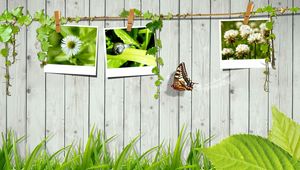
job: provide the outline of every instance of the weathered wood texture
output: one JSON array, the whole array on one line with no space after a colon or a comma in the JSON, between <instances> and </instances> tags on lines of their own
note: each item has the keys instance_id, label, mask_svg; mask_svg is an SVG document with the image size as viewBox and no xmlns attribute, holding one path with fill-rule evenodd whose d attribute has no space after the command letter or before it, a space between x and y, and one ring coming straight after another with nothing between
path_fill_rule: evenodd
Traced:
<instances>
[{"instance_id":1,"label":"weathered wood texture","mask_svg":"<svg viewBox=\"0 0 300 170\"><path fill-rule=\"evenodd\" d=\"M113 151L118 151L138 134L142 136L137 145L137 149L142 152L162 142L174 144L180 129L186 126L186 132L195 132L198 128L206 136L215 135L211 145L231 134L240 133L252 133L266 136L271 123L270 106L276 105L291 117L300 123L300 69L296 66L300 64L299 38L300 16L282 16L276 19L275 32L277 36L275 43L275 53L277 57L277 69L271 71L270 93L265 93L263 89L264 78L263 69L248 69L224 71L220 70L219 55L219 19L213 18L174 20L166 20L160 36L163 44L163 48L160 53L164 60L166 65L160 70L166 80L160 87L161 91L159 101L152 98L156 90L154 86L155 76L106 79L105 74L103 28L125 26L126 21L104 21L80 22L79 25L94 25L99 27L98 52L98 77L45 74L39 66L36 53L40 47L35 37L38 23L34 23L27 28L22 28L17 38L18 61L11 69L12 81L11 96L5 96L4 71L1 67L0 100L0 131L5 132L9 129L14 130L18 136L27 135L27 141L22 145L22 152L25 152L25 143L31 148L46 136L51 134L55 136L47 143L48 150L52 152L75 141L84 143L92 127L103 130L107 136L118 135L109 147ZM157 13L207 13L236 12L245 10L248 0L236 2L229 0L160 0L139 0L129 1L89 0L85 1L75 0L48 0L44 1L22 0L0 0L0 11L13 8L22 5L32 13L43 8L47 14L52 15L54 10L61 10L63 16L72 16L83 15L87 16L118 15L123 8L134 8ZM180 62L186 63L188 73L197 84L192 92L184 92L178 93L171 89L172 75ZM255 0L255 8L262 7L269 3L275 6L300 6L300 2L289 0L264 1ZM144 25L148 21L135 21L134 26ZM1 58L2 66L5 60Z\"/></svg>"}]
</instances>

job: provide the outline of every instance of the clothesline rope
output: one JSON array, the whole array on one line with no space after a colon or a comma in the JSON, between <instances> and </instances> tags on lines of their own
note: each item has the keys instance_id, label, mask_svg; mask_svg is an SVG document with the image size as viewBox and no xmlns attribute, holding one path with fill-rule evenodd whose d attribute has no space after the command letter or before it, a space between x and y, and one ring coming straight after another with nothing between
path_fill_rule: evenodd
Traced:
<instances>
[{"instance_id":1,"label":"clothesline rope","mask_svg":"<svg viewBox=\"0 0 300 170\"><path fill-rule=\"evenodd\" d=\"M193 14L191 13L179 14L165 15L161 15L159 16L163 19L169 20L171 19L190 18L194 18L209 17L213 17L228 16L243 17L245 13L246 12L234 12L232 13L197 13ZM79 22L80 21L96 21L115 20L122 20L127 19L127 17L115 16L94 16L86 17L88 16L83 16L79 18ZM276 9L277 15L278 16L279 16L300 15L300 13L285 12L285 8L279 8L281 9ZM149 20L151 19L146 19L141 16L136 16L135 19L140 20ZM266 16L266 14L264 15L260 15L263 13L261 13L258 15L254 12L252 12L251 15L255 16ZM67 19L74 20L74 19L78 18L78 17L66 17Z\"/></svg>"}]
</instances>

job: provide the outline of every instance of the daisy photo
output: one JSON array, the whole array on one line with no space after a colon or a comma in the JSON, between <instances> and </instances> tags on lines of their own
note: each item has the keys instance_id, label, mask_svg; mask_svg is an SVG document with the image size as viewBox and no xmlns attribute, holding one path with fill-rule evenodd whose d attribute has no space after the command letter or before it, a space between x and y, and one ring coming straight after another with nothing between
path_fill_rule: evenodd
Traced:
<instances>
[{"instance_id":1,"label":"daisy photo","mask_svg":"<svg viewBox=\"0 0 300 170\"><path fill-rule=\"evenodd\" d=\"M107 70L106 73L107 77L121 77L130 76L149 75L153 75L152 70L156 65L156 57L152 55L147 54L147 50L148 50L155 46L154 39L154 33L150 30L145 27L135 27L129 32L123 27L121 28L108 28L104 30L105 37L106 51L105 49L106 57L106 66Z\"/></svg>"},{"instance_id":2,"label":"daisy photo","mask_svg":"<svg viewBox=\"0 0 300 170\"><path fill-rule=\"evenodd\" d=\"M222 69L227 69L250 68L265 68L265 60L270 57L270 39L269 37L271 33L270 32L266 25L270 20L267 18L262 19L251 19L247 25L243 24L243 19L220 20L220 41L221 43L220 48L221 60L220 65Z\"/></svg>"},{"instance_id":3,"label":"daisy photo","mask_svg":"<svg viewBox=\"0 0 300 170\"><path fill-rule=\"evenodd\" d=\"M46 64L44 67L44 72L55 73L69 74L90 75L96 75L97 51L97 46L98 28L93 26L61 26L61 31L62 32L58 33L54 31L49 38L49 45Z\"/></svg>"}]
</instances>

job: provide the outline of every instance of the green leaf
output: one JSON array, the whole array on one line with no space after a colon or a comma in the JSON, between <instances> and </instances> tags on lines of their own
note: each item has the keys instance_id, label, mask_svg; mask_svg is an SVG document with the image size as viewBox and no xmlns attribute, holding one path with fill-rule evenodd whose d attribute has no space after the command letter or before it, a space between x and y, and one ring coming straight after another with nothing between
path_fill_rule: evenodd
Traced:
<instances>
[{"instance_id":1,"label":"green leaf","mask_svg":"<svg viewBox=\"0 0 300 170\"><path fill-rule=\"evenodd\" d=\"M262 44L260 47L260 51L261 49L262 53L266 54L269 50L269 45L267 44Z\"/></svg>"},{"instance_id":2,"label":"green leaf","mask_svg":"<svg viewBox=\"0 0 300 170\"><path fill-rule=\"evenodd\" d=\"M5 11L0 15L0 21L8 21L9 22L14 20L14 16L7 10L3 10Z\"/></svg>"},{"instance_id":3,"label":"green leaf","mask_svg":"<svg viewBox=\"0 0 300 170\"><path fill-rule=\"evenodd\" d=\"M135 40L125 31L121 29L114 29L114 32L125 44L129 44L134 45L138 47L141 45Z\"/></svg>"},{"instance_id":4,"label":"green leaf","mask_svg":"<svg viewBox=\"0 0 300 170\"><path fill-rule=\"evenodd\" d=\"M29 25L30 25L32 21L32 17L29 15L25 15L20 17L19 16L18 22L21 26L24 25L28 26Z\"/></svg>"},{"instance_id":5,"label":"green leaf","mask_svg":"<svg viewBox=\"0 0 300 170\"><path fill-rule=\"evenodd\" d=\"M257 13L263 13L265 11L261 8L256 8L258 9L254 12Z\"/></svg>"},{"instance_id":6,"label":"green leaf","mask_svg":"<svg viewBox=\"0 0 300 170\"><path fill-rule=\"evenodd\" d=\"M77 24L80 20L80 17L78 15L75 19L75 21Z\"/></svg>"},{"instance_id":7,"label":"green leaf","mask_svg":"<svg viewBox=\"0 0 300 170\"><path fill-rule=\"evenodd\" d=\"M295 170L300 168L300 165L298 161L290 156L287 152L282 149L268 140L264 138L258 136L250 135L234 135L224 140L220 143L210 148L203 149L204 154L211 160L216 169L237 170L244 170L248 169L255 170Z\"/></svg>"},{"instance_id":8,"label":"green leaf","mask_svg":"<svg viewBox=\"0 0 300 170\"><path fill-rule=\"evenodd\" d=\"M39 61L45 61L47 54L44 52L40 52L37 54L38 56Z\"/></svg>"},{"instance_id":9,"label":"green leaf","mask_svg":"<svg viewBox=\"0 0 300 170\"><path fill-rule=\"evenodd\" d=\"M300 9L299 7L293 7L289 9L291 10L290 11L294 13L297 13Z\"/></svg>"},{"instance_id":10,"label":"green leaf","mask_svg":"<svg viewBox=\"0 0 300 170\"><path fill-rule=\"evenodd\" d=\"M162 48L162 44L160 39L156 39L155 43L157 47Z\"/></svg>"},{"instance_id":11,"label":"green leaf","mask_svg":"<svg viewBox=\"0 0 300 170\"><path fill-rule=\"evenodd\" d=\"M3 57L7 57L9 53L9 49L7 48L3 48L3 50L2 48L0 52Z\"/></svg>"},{"instance_id":12,"label":"green leaf","mask_svg":"<svg viewBox=\"0 0 300 170\"><path fill-rule=\"evenodd\" d=\"M44 10L40 10L40 11L35 12L34 17L34 19L39 20L44 17Z\"/></svg>"},{"instance_id":13,"label":"green leaf","mask_svg":"<svg viewBox=\"0 0 300 170\"><path fill-rule=\"evenodd\" d=\"M141 14L142 14L140 10L136 9L134 9L134 14L137 16L141 16Z\"/></svg>"},{"instance_id":14,"label":"green leaf","mask_svg":"<svg viewBox=\"0 0 300 170\"><path fill-rule=\"evenodd\" d=\"M144 19L151 19L153 15L151 12L148 11L143 14Z\"/></svg>"},{"instance_id":15,"label":"green leaf","mask_svg":"<svg viewBox=\"0 0 300 170\"><path fill-rule=\"evenodd\" d=\"M152 31L153 32L155 32L157 30L161 30L161 29L163 25L162 21L160 20L155 20L151 22L147 24L146 23L146 27Z\"/></svg>"},{"instance_id":16,"label":"green leaf","mask_svg":"<svg viewBox=\"0 0 300 170\"><path fill-rule=\"evenodd\" d=\"M266 22L266 25L267 29L272 30L273 28L273 22L269 21L270 22Z\"/></svg>"},{"instance_id":17,"label":"green leaf","mask_svg":"<svg viewBox=\"0 0 300 170\"><path fill-rule=\"evenodd\" d=\"M129 13L130 12L124 9L123 10L120 14L119 16L124 18L128 17Z\"/></svg>"},{"instance_id":18,"label":"green leaf","mask_svg":"<svg viewBox=\"0 0 300 170\"><path fill-rule=\"evenodd\" d=\"M300 125L291 119L287 117L284 113L280 112L277 108L273 106L272 109L272 127L271 131L269 135L269 139L274 143L276 144L292 155L295 159L300 160Z\"/></svg>"},{"instance_id":19,"label":"green leaf","mask_svg":"<svg viewBox=\"0 0 300 170\"><path fill-rule=\"evenodd\" d=\"M11 27L7 25L0 25L0 42L4 42L4 43L9 41L10 40L12 35L12 31L13 31Z\"/></svg>"},{"instance_id":20,"label":"green leaf","mask_svg":"<svg viewBox=\"0 0 300 170\"><path fill-rule=\"evenodd\" d=\"M7 66L11 66L11 60L10 62L9 60L5 62L6 67Z\"/></svg>"},{"instance_id":21,"label":"green leaf","mask_svg":"<svg viewBox=\"0 0 300 170\"><path fill-rule=\"evenodd\" d=\"M63 17L61 17L60 21L62 25L67 23L68 19L67 21L67 18Z\"/></svg>"},{"instance_id":22,"label":"green leaf","mask_svg":"<svg viewBox=\"0 0 300 170\"><path fill-rule=\"evenodd\" d=\"M12 15L19 18L20 17L23 15L23 11L22 13L24 7L18 7L14 9L13 9L11 13L12 13Z\"/></svg>"},{"instance_id":23,"label":"green leaf","mask_svg":"<svg viewBox=\"0 0 300 170\"><path fill-rule=\"evenodd\" d=\"M173 18L173 14L169 12L166 18L167 19L169 20Z\"/></svg>"},{"instance_id":24,"label":"green leaf","mask_svg":"<svg viewBox=\"0 0 300 170\"><path fill-rule=\"evenodd\" d=\"M156 80L155 82L155 86L160 86L161 85L161 81L160 80Z\"/></svg>"},{"instance_id":25,"label":"green leaf","mask_svg":"<svg viewBox=\"0 0 300 170\"><path fill-rule=\"evenodd\" d=\"M155 75L159 74L159 70L157 66L152 69L152 73L157 74Z\"/></svg>"},{"instance_id":26,"label":"green leaf","mask_svg":"<svg viewBox=\"0 0 300 170\"><path fill-rule=\"evenodd\" d=\"M147 54L152 55L156 55L157 51L158 51L157 47L153 47L147 50Z\"/></svg>"},{"instance_id":27,"label":"green leaf","mask_svg":"<svg viewBox=\"0 0 300 170\"><path fill-rule=\"evenodd\" d=\"M151 55L146 55L146 51L145 50L141 50L137 49L128 48L124 50L122 54L118 55L107 55L107 59L118 60L128 61L132 61L136 62L149 66L156 66L156 64L155 57Z\"/></svg>"},{"instance_id":28,"label":"green leaf","mask_svg":"<svg viewBox=\"0 0 300 170\"><path fill-rule=\"evenodd\" d=\"M158 64L163 66L164 64L163 59L160 57L158 57L157 60Z\"/></svg>"}]
</instances>

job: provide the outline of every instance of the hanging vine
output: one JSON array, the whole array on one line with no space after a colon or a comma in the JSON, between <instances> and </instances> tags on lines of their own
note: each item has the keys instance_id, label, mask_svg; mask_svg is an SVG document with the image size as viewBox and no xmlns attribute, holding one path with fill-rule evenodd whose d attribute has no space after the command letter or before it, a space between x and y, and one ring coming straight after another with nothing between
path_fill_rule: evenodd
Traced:
<instances>
[{"instance_id":1,"label":"hanging vine","mask_svg":"<svg viewBox=\"0 0 300 170\"><path fill-rule=\"evenodd\" d=\"M10 66L15 63L17 54L16 49L16 36L19 32L21 27L30 25L33 21L37 21L41 24L37 31L37 38L41 45L41 51L37 54L42 66L47 64L47 53L50 46L49 39L55 30L54 18L45 14L44 10L36 12L33 18L28 12L23 13L23 7L18 7L10 11L6 10L0 15L0 42L5 46L0 50L0 54L4 57L5 63L6 94L10 95L9 87L11 86L10 80L11 76L9 71ZM268 13L271 19L267 22L266 26L270 31L268 38L271 42L269 46L263 46L261 50L265 52L266 56L266 69L264 72L266 76L264 87L265 91L269 91L269 74L270 76L269 66L270 64L274 70L275 68L274 43L273 42L276 37L273 31L274 22L273 17L287 13L296 13L299 11L299 7L285 8L275 8L269 5L263 8L259 8L251 14L254 15L263 14ZM135 15L137 19L150 20L146 27L157 34L163 28L163 20L170 19L204 17L225 16L231 15L232 16L243 16L245 12L232 13L200 14L175 14L169 13L166 15L159 15L148 11L143 13L135 8ZM160 72L160 66L164 65L163 58L158 55L159 51L162 47L162 43L158 36L155 36L155 46L149 49L146 54L158 56L156 58L157 66L153 68L152 72L157 75L157 79L155 82L155 86L157 86L157 90L154 96L156 99L159 98L159 87L164 79ZM125 20L130 12L124 9L119 16L105 16L83 17L61 17L61 24L65 24L69 22L89 21L98 20L96 21L113 20Z\"/></svg>"}]
</instances>

